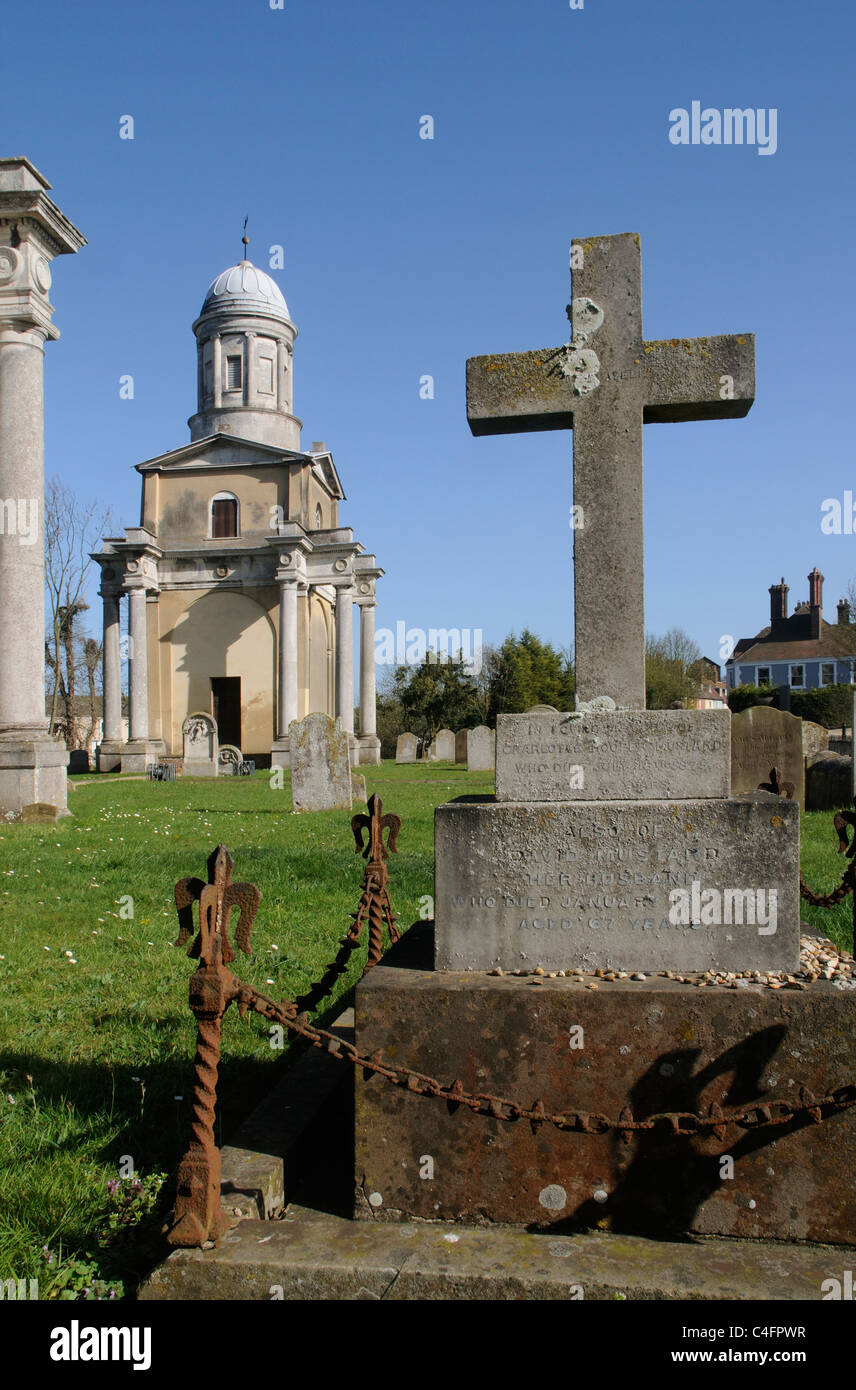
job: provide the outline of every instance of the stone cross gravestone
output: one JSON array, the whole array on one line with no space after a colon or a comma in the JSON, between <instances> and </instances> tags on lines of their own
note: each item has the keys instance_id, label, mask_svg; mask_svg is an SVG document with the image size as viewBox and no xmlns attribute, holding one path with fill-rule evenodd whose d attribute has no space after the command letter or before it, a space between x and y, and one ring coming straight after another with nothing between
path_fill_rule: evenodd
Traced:
<instances>
[{"instance_id":1,"label":"stone cross gravestone","mask_svg":"<svg viewBox=\"0 0 856 1390\"><path fill-rule=\"evenodd\" d=\"M335 809L350 810L352 806L352 787L348 732L343 729L341 720L316 711L300 721L293 721L289 727L292 797L295 811L306 812Z\"/></svg>"},{"instance_id":2,"label":"stone cross gravestone","mask_svg":"<svg viewBox=\"0 0 856 1390\"><path fill-rule=\"evenodd\" d=\"M418 741L415 735L411 733L403 733L398 736L396 746L396 755L395 760L397 764L415 763L417 759Z\"/></svg>"},{"instance_id":3,"label":"stone cross gravestone","mask_svg":"<svg viewBox=\"0 0 856 1390\"><path fill-rule=\"evenodd\" d=\"M217 777L219 772L219 741L216 721L210 713L199 711L188 714L182 725L183 753L183 776Z\"/></svg>"},{"instance_id":4,"label":"stone cross gravestone","mask_svg":"<svg viewBox=\"0 0 856 1390\"><path fill-rule=\"evenodd\" d=\"M577 711L561 713L548 707L498 719L496 799L467 798L437 808L435 823L435 961L439 970L617 968L630 970L795 969L799 957L798 806L752 787L747 797L729 797L730 715L727 711L645 711L642 533L642 436L644 423L743 416L754 397L754 338L749 335L645 343L641 318L641 254L638 236L625 235L575 242L570 342L556 349L471 359L467 365L468 419L475 435L570 427L574 432L574 544Z\"/></svg>"},{"instance_id":5,"label":"stone cross gravestone","mask_svg":"<svg viewBox=\"0 0 856 1390\"><path fill-rule=\"evenodd\" d=\"M573 498L576 678L578 701L607 692L621 708L645 708L645 665L643 591L643 423L745 417L754 399L754 336L749 334L645 342L642 329L640 237L634 233L574 241L570 342L559 347L469 359L467 366L467 413L472 433L479 435L572 428L573 432Z\"/></svg>"},{"instance_id":6,"label":"stone cross gravestone","mask_svg":"<svg viewBox=\"0 0 856 1390\"><path fill-rule=\"evenodd\" d=\"M467 741L470 730L466 728L455 732L455 763L467 763Z\"/></svg>"},{"instance_id":7,"label":"stone cross gravestone","mask_svg":"<svg viewBox=\"0 0 856 1390\"><path fill-rule=\"evenodd\" d=\"M496 739L495 732L485 726L477 726L467 733L467 765L468 771L493 771L496 763Z\"/></svg>"},{"instance_id":8,"label":"stone cross gravestone","mask_svg":"<svg viewBox=\"0 0 856 1390\"><path fill-rule=\"evenodd\" d=\"M794 799L801 807L805 807L805 771L802 722L799 717L767 706L753 706L731 717L731 790L736 793L753 792L761 785L769 783L771 770L776 767L780 782L793 783Z\"/></svg>"}]
</instances>

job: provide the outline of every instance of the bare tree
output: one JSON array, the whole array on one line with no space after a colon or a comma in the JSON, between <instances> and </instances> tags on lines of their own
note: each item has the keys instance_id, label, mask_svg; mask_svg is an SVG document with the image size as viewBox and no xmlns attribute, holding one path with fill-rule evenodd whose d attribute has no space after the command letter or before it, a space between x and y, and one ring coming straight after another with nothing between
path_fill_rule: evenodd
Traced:
<instances>
[{"instance_id":1,"label":"bare tree","mask_svg":"<svg viewBox=\"0 0 856 1390\"><path fill-rule=\"evenodd\" d=\"M90 552L112 525L110 512L96 500L83 504L59 476L47 480L45 491L45 573L49 612L46 662L53 679L50 715L50 730L53 734L61 721L65 724L66 741L71 749L80 745L75 702L77 674L81 664L89 665L84 650L83 664L79 656L77 622L79 615L88 608L84 596L91 566ZM94 676L90 674L90 712L94 711L93 692ZM60 701L63 707L60 721Z\"/></svg>"}]
</instances>

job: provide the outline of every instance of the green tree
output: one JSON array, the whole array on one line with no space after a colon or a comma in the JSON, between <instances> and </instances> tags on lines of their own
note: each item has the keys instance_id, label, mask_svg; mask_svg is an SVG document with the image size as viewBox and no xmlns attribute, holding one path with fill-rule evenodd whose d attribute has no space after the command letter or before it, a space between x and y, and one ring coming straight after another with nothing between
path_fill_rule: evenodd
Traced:
<instances>
[{"instance_id":1,"label":"green tree","mask_svg":"<svg viewBox=\"0 0 856 1390\"><path fill-rule=\"evenodd\" d=\"M479 722L479 691L474 677L468 673L461 655L439 659L435 652L428 652L421 663L396 667L391 699L399 706L405 728L430 743L440 728L458 729Z\"/></svg>"},{"instance_id":2,"label":"green tree","mask_svg":"<svg viewBox=\"0 0 856 1390\"><path fill-rule=\"evenodd\" d=\"M676 703L695 697L698 681L691 669L700 659L702 654L696 643L682 629L672 628L663 635L648 634L646 638L646 704L649 709L665 709Z\"/></svg>"},{"instance_id":3,"label":"green tree","mask_svg":"<svg viewBox=\"0 0 856 1390\"><path fill-rule=\"evenodd\" d=\"M497 714L521 712L537 704L549 704L560 710L573 709L575 685L570 654L554 649L551 644L543 642L528 629L524 629L519 638L512 634L507 637L499 648L488 653L486 662L488 699L487 722L494 723Z\"/></svg>"}]
</instances>

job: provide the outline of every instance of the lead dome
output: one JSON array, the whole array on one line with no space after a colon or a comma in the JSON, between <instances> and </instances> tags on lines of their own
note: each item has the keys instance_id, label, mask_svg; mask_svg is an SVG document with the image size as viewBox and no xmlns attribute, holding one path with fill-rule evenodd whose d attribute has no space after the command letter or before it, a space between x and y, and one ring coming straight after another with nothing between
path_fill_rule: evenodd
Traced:
<instances>
[{"instance_id":1,"label":"lead dome","mask_svg":"<svg viewBox=\"0 0 856 1390\"><path fill-rule=\"evenodd\" d=\"M263 314L289 322L289 311L281 290L274 280L247 259L222 271L211 284L206 293L200 313L200 318L214 311L222 310Z\"/></svg>"}]
</instances>

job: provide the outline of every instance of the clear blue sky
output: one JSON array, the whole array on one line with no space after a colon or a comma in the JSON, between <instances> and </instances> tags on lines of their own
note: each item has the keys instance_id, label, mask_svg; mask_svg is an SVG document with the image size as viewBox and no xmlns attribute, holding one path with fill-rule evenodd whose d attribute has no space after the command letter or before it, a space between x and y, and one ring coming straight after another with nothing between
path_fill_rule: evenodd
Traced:
<instances>
[{"instance_id":1,"label":"clear blue sky","mask_svg":"<svg viewBox=\"0 0 856 1390\"><path fill-rule=\"evenodd\" d=\"M571 237L630 231L641 233L646 338L748 331L757 334L757 401L746 420L646 427L646 622L650 631L682 626L715 658L721 633L752 634L767 620L769 585L785 574L793 601L807 596L806 576L816 563L824 573L826 619L856 570L856 537L821 534L821 501L853 488L853 59L856 24L852 0L810 5L788 1L586 0L578 11L565 0L434 0L429 6L393 0L286 0L278 11L266 0L51 4L16 7L13 40L2 60L3 154L26 154L53 184L53 196L90 244L55 264L52 297L62 338L46 348L47 472L60 472L82 497L98 494L124 526L139 522L139 479L132 464L185 443L195 402L196 356L190 327L213 276L240 257L242 220L250 213L251 258L266 268L269 245L285 246L285 269L275 272L297 326L294 409L304 422L304 446L322 438L332 450L348 497L339 516L383 565L378 625L481 628L488 642L526 625L562 647L571 639L570 434L558 433L472 439L465 419L464 369L467 356L559 344L567 339L568 250ZM701 106L777 109L778 151L763 157L755 147L675 146L668 139L670 109ZM119 400L119 377L134 375L135 400ZM419 139L419 116L435 117L435 140ZM435 377L435 400L419 399L419 378ZM119 139L120 117L134 116L135 140Z\"/></svg>"}]
</instances>

